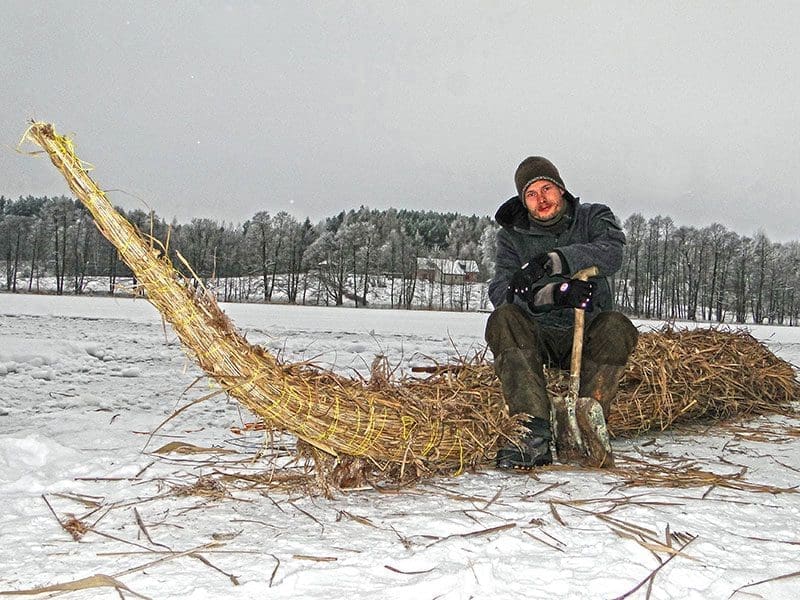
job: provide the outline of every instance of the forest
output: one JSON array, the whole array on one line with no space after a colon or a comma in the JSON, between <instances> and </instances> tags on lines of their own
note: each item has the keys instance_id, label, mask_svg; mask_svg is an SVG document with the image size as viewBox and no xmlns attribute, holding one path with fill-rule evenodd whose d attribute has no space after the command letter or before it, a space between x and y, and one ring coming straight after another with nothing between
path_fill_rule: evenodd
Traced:
<instances>
[{"instance_id":1,"label":"forest","mask_svg":"<svg viewBox=\"0 0 800 600\"><path fill-rule=\"evenodd\" d=\"M194 217L189 223L167 222L152 212L118 209L170 259L183 274L213 291L220 301L237 302L250 301L453 310L489 310L485 286L492 273L497 225L491 217L398 209L375 210L363 206L312 222L281 212L259 211L241 225ZM800 290L800 242L773 243L763 231L745 237L715 222L701 227L675 224L669 216L647 217L636 212L622 221L627 238L623 264L614 281L617 307L633 317L672 320L698 320L722 323L763 323L797 326L800 310L796 295ZM67 197L21 197L16 200L0 196L0 262L4 270L0 290L8 292L72 294L135 292L135 279L94 225L91 216L79 202ZM419 259L430 258L477 266L474 279L454 280L452 275L420 278Z\"/></svg>"}]
</instances>

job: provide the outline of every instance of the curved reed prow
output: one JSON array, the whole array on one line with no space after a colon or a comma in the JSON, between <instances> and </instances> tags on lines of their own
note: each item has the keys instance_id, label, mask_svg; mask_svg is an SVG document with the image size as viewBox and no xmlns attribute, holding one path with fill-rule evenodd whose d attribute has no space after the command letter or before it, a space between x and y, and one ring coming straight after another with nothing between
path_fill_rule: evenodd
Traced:
<instances>
[{"instance_id":1,"label":"curved reed prow","mask_svg":"<svg viewBox=\"0 0 800 600\"><path fill-rule=\"evenodd\" d=\"M281 364L260 346L251 345L239 334L211 295L197 292L173 266L164 252L115 210L75 153L71 140L56 133L51 123L35 122L25 135L45 150L78 199L88 208L102 234L116 247L122 260L132 269L151 302L175 330L184 347L190 351L202 369L228 393L274 428L286 430L326 454L362 457L381 469L413 470L418 473L445 470L458 472L489 457L500 439L514 431L515 422L507 416L496 386L488 385L466 392L458 386L438 387L384 385L373 388L356 381L299 365Z\"/></svg>"}]
</instances>

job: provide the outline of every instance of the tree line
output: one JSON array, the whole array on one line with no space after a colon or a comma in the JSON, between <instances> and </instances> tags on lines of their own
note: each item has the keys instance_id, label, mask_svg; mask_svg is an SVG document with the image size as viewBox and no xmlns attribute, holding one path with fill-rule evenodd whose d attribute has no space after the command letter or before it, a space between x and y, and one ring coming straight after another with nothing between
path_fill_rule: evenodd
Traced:
<instances>
[{"instance_id":1,"label":"tree line","mask_svg":"<svg viewBox=\"0 0 800 600\"><path fill-rule=\"evenodd\" d=\"M492 265L483 263L488 255L485 232L494 228L490 218L429 211L373 210L365 207L340 213L312 224L309 219L299 220L285 212L258 212L243 224L222 223L206 218L193 218L189 223L167 222L154 213L116 208L171 259L174 265L188 277L214 286L221 301L263 300L307 304L341 305L348 301L364 307L375 285L388 285L388 306L410 308L420 305L417 277L417 257L478 259L481 266L480 280L487 278ZM87 209L79 202L66 197L27 197L13 200L0 196L0 261L4 266L4 289L13 292L42 292L44 279L54 279L54 293L82 294L90 278L101 277L106 280L109 294L118 291L119 282L134 276L97 229Z\"/></svg>"},{"instance_id":2,"label":"tree line","mask_svg":"<svg viewBox=\"0 0 800 600\"><path fill-rule=\"evenodd\" d=\"M627 238L623 266L616 278L617 302L626 312L644 318L699 320L742 323L746 322L798 325L800 291L800 243L794 241L784 244L771 242L764 232L760 231L751 237L736 234L717 222L702 228L676 226L670 217L657 216L648 220L636 212L623 223Z\"/></svg>"},{"instance_id":3,"label":"tree line","mask_svg":"<svg viewBox=\"0 0 800 600\"><path fill-rule=\"evenodd\" d=\"M168 222L151 212L117 209L171 258L176 267L189 277L211 285L221 301L261 300L267 302L366 306L380 285L387 307L473 309L486 303L470 300L473 290L462 285L456 292L441 281L435 294L432 282L420 282L417 277L417 257L457 259L477 262L481 283L490 278L494 267L494 240L498 225L489 216L393 209L377 210L361 207L313 222L299 219L285 212L258 212L241 225L194 217L189 223ZM800 252L799 242L772 243L762 231L752 237L740 236L717 223L701 228L674 225L672 218L659 216L649 219L637 213L627 218L623 225L628 239L622 268L614 277L618 307L630 315L643 318L704 320L735 323L758 322L797 325L800 309L795 295L800 291L800 274L796 267ZM5 268L1 288L13 292L39 292L45 279L55 282L51 290L58 294L82 294L91 278L102 278L110 294L133 275L96 228L88 211L78 202L68 197L21 197L15 200L0 196L0 260Z\"/></svg>"}]
</instances>

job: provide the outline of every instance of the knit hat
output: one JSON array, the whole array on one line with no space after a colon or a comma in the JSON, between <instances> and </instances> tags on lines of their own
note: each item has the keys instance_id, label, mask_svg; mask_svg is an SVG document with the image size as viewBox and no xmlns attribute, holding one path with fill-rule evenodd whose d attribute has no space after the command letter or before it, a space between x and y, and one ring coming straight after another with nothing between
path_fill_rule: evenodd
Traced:
<instances>
[{"instance_id":1,"label":"knit hat","mask_svg":"<svg viewBox=\"0 0 800 600\"><path fill-rule=\"evenodd\" d=\"M518 167L515 174L515 182L520 200L524 201L524 193L528 186L534 182L540 180L545 180L553 182L566 192L566 187L557 169L548 159L538 156L531 156L522 161Z\"/></svg>"}]
</instances>

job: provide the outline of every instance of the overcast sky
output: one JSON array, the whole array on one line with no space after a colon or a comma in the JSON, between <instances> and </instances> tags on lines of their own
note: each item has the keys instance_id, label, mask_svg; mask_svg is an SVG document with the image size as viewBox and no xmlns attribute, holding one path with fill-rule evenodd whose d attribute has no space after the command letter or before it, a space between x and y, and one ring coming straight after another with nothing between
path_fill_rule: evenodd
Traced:
<instances>
[{"instance_id":1,"label":"overcast sky","mask_svg":"<svg viewBox=\"0 0 800 600\"><path fill-rule=\"evenodd\" d=\"M558 166L569 190L584 201L607 203L623 220L633 213L670 215L678 225L706 226L716 221L744 236L763 229L773 241L797 240L800 190L800 50L800 2L573 2L445 1L126 2L2 0L0 7L0 195L68 195L66 184L49 162L13 152L30 118L49 121L75 138L79 156L95 165L94 177L104 188L121 190L111 200L127 208L149 206L166 219L204 217L240 223L262 209L318 219L358 206L445 210L492 216L501 202L514 194L513 173L521 159L531 154L546 155Z\"/></svg>"}]
</instances>

